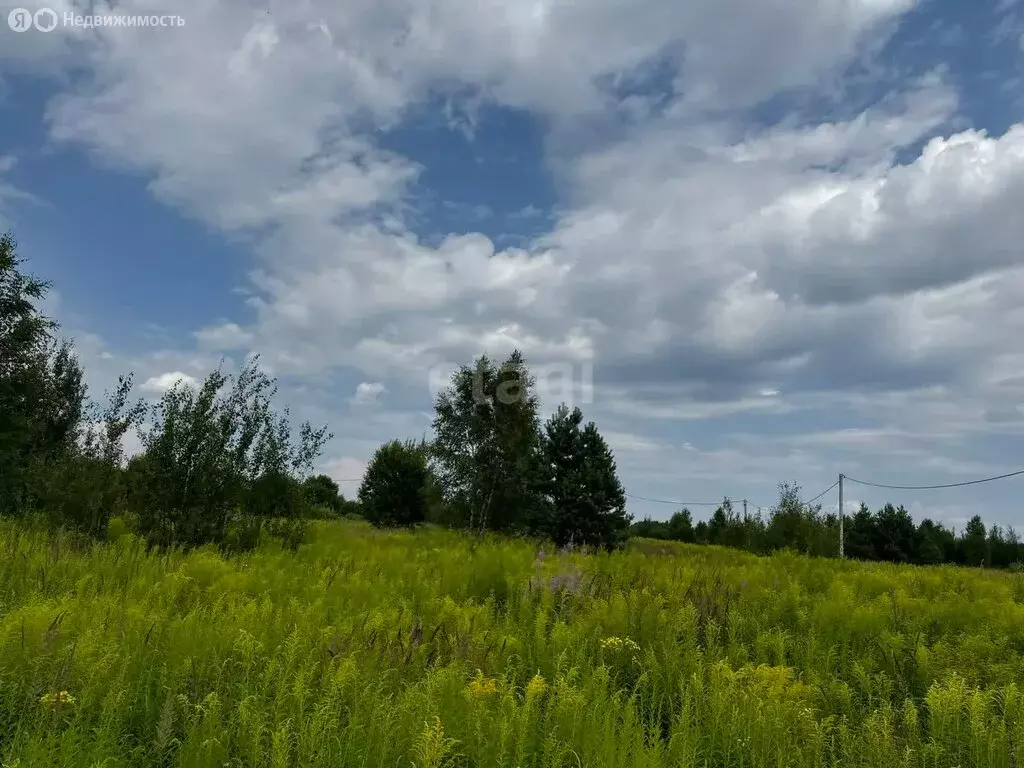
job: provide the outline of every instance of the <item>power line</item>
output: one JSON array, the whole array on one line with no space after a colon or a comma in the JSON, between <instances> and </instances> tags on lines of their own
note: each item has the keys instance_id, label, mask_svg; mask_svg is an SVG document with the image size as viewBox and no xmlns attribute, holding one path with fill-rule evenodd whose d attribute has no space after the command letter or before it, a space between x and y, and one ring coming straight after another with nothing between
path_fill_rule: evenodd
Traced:
<instances>
[{"instance_id":1,"label":"power line","mask_svg":"<svg viewBox=\"0 0 1024 768\"><path fill-rule=\"evenodd\" d=\"M844 475L845 480L862 485L887 489L908 490L919 490L940 489L967 486L1023 475L1024 470L1020 470L995 476L980 479L955 483L919 486L890 485L861 480ZM661 503L684 507L703 506L719 506L724 502L689 502L673 500L652 498L626 493L625 495L630 498L655 503ZM840 484L838 480L818 494L805 501L799 503L804 506L809 506L837 487ZM750 505L761 511L763 507L748 501Z\"/></svg>"},{"instance_id":2,"label":"power line","mask_svg":"<svg viewBox=\"0 0 1024 768\"><path fill-rule=\"evenodd\" d=\"M890 485L858 480L849 476L843 476L846 480L863 485L887 489L910 490L924 490L960 487L984 483L1016 476L1024 475L1024 470L1017 471L991 477L968 481L946 484L918 486L912 486Z\"/></svg>"},{"instance_id":3,"label":"power line","mask_svg":"<svg viewBox=\"0 0 1024 768\"><path fill-rule=\"evenodd\" d=\"M834 489L839 483L838 479L837 481L823 491L807 501L801 502L802 506L809 506L815 501L822 497L830 491Z\"/></svg>"},{"instance_id":4,"label":"power line","mask_svg":"<svg viewBox=\"0 0 1024 768\"><path fill-rule=\"evenodd\" d=\"M625 493L626 496L633 499L656 503L661 503L684 507L697 506L719 506L724 502L686 502L662 499L657 499Z\"/></svg>"}]
</instances>

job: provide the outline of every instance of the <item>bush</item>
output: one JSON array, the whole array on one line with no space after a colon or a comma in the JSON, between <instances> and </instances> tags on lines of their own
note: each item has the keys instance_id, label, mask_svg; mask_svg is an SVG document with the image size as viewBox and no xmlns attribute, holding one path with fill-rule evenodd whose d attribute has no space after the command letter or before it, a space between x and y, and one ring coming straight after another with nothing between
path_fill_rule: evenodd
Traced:
<instances>
[{"instance_id":1,"label":"bush","mask_svg":"<svg viewBox=\"0 0 1024 768\"><path fill-rule=\"evenodd\" d=\"M298 445L292 443L287 409L280 418L271 410L271 400L276 390L274 381L261 371L254 358L241 370L230 389L222 392L231 379L219 370L211 373L197 390L180 383L164 395L153 415L151 429L141 437L146 452L132 463L131 503L139 515L141 532L151 545L198 546L207 543L225 544L228 523L238 514L259 519L274 516L298 518L305 502L294 475L309 470L329 436L325 427L315 431L308 423L302 424ZM238 522L243 529L250 530L255 523Z\"/></svg>"},{"instance_id":2,"label":"bush","mask_svg":"<svg viewBox=\"0 0 1024 768\"><path fill-rule=\"evenodd\" d=\"M309 504L331 510L337 516L343 503L343 499L340 493L338 484L329 476L321 474L306 478L302 485L303 494Z\"/></svg>"},{"instance_id":3,"label":"bush","mask_svg":"<svg viewBox=\"0 0 1024 768\"><path fill-rule=\"evenodd\" d=\"M427 498L429 476L424 447L411 442L402 443L396 440L387 443L378 448L368 466L358 494L363 514L369 522L379 527L409 526L424 522L427 514Z\"/></svg>"},{"instance_id":4,"label":"bush","mask_svg":"<svg viewBox=\"0 0 1024 768\"><path fill-rule=\"evenodd\" d=\"M141 401L133 405L128 405L133 378L129 377L122 377L106 408L101 411L91 404L85 412L89 417L88 426L79 432L79 445L76 451L60 457L36 461L33 474L34 495L39 508L45 511L52 527L66 527L96 539L107 537L110 517L114 510L124 510L126 501L126 490L122 441L124 435L141 421L144 411Z\"/></svg>"},{"instance_id":5,"label":"bush","mask_svg":"<svg viewBox=\"0 0 1024 768\"><path fill-rule=\"evenodd\" d=\"M250 515L234 514L229 519L225 527L224 538L220 548L225 552L231 554L252 551L259 545L263 526L263 521L259 518Z\"/></svg>"},{"instance_id":6,"label":"bush","mask_svg":"<svg viewBox=\"0 0 1024 768\"><path fill-rule=\"evenodd\" d=\"M110 518L107 531L107 539L112 542L132 533L128 521L123 517L119 516L115 516Z\"/></svg>"},{"instance_id":7,"label":"bush","mask_svg":"<svg viewBox=\"0 0 1024 768\"><path fill-rule=\"evenodd\" d=\"M300 545L305 541L308 530L308 522L301 518L272 518L264 521L263 529L271 536L280 540L283 547L291 551L297 551Z\"/></svg>"}]
</instances>

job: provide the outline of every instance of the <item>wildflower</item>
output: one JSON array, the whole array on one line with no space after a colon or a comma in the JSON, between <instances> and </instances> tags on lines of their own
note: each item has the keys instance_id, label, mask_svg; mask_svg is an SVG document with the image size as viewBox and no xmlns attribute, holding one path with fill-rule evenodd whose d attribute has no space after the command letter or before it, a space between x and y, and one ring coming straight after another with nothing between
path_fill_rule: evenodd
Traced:
<instances>
[{"instance_id":1,"label":"wildflower","mask_svg":"<svg viewBox=\"0 0 1024 768\"><path fill-rule=\"evenodd\" d=\"M485 678L481 670L478 669L475 679L471 681L467 687L467 692L470 697L475 699L486 698L497 693L497 681L492 678Z\"/></svg>"},{"instance_id":2,"label":"wildflower","mask_svg":"<svg viewBox=\"0 0 1024 768\"><path fill-rule=\"evenodd\" d=\"M73 706L77 701L68 691L64 690L56 693L48 693L43 695L40 699L41 705L52 710L56 710L61 708Z\"/></svg>"},{"instance_id":3,"label":"wildflower","mask_svg":"<svg viewBox=\"0 0 1024 768\"><path fill-rule=\"evenodd\" d=\"M538 672L529 682L525 688L525 692L527 701L532 701L537 699L542 696L548 689L548 683Z\"/></svg>"},{"instance_id":4,"label":"wildflower","mask_svg":"<svg viewBox=\"0 0 1024 768\"><path fill-rule=\"evenodd\" d=\"M601 640L601 645L602 649L609 650L615 652L625 651L635 654L639 653L640 647L636 642L629 638L623 638L612 636Z\"/></svg>"},{"instance_id":5,"label":"wildflower","mask_svg":"<svg viewBox=\"0 0 1024 768\"><path fill-rule=\"evenodd\" d=\"M640 663L640 646L630 638L625 638L613 636L600 640L601 649L609 655L609 660L617 665L625 663L626 665Z\"/></svg>"},{"instance_id":6,"label":"wildflower","mask_svg":"<svg viewBox=\"0 0 1024 768\"><path fill-rule=\"evenodd\" d=\"M451 752L457 741L445 736L444 728L440 717L435 716L433 726L428 722L424 722L424 728L417 739L414 749L418 761L413 763L414 768L418 766L429 767L450 765L452 760Z\"/></svg>"},{"instance_id":7,"label":"wildflower","mask_svg":"<svg viewBox=\"0 0 1024 768\"><path fill-rule=\"evenodd\" d=\"M583 576L578 570L572 570L567 572L555 574L549 578L549 586L551 591L556 592L566 591L577 595L581 590L583 585Z\"/></svg>"}]
</instances>

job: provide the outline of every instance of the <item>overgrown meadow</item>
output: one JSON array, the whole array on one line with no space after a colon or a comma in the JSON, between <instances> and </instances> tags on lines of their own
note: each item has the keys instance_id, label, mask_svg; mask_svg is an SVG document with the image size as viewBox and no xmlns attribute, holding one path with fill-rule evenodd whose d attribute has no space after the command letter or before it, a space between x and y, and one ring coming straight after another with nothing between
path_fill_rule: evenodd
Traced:
<instances>
[{"instance_id":1,"label":"overgrown meadow","mask_svg":"<svg viewBox=\"0 0 1024 768\"><path fill-rule=\"evenodd\" d=\"M90 548L0 521L0 758L5 766L510 766L1016 766L1023 735L1024 576L1004 572L841 562L782 555L760 558L732 550L639 541L617 554L560 553L523 542L472 539L449 531L379 532L360 522L319 523L296 554L269 541L247 554L227 558L210 549L152 554L129 533Z\"/></svg>"}]
</instances>

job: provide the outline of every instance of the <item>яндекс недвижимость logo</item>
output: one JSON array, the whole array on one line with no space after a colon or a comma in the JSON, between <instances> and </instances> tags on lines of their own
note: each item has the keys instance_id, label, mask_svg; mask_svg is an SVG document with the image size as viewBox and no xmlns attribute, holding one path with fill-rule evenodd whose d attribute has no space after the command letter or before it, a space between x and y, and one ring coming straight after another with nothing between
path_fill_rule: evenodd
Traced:
<instances>
[{"instance_id":1,"label":"\u044f\u043d\u0434\u0435\u043a\u0441 \u043d\u0435\u0434\u0432\u0438\u0436\u0438\u043c\u043e\u0441\u0442\u044c logo","mask_svg":"<svg viewBox=\"0 0 1024 768\"><path fill-rule=\"evenodd\" d=\"M165 15L90 14L86 15L64 12L63 17L63 26L85 28L100 27L184 27L184 18L175 14ZM57 12L50 8L43 7L33 12L24 8L15 8L8 13L8 25L16 32L25 32L33 28L43 32L53 31L61 20Z\"/></svg>"},{"instance_id":2,"label":"\u044f\u043d\u0434\u0435\u043a\u0441 \u043d\u0435\u0434\u0432\u0438\u0436\u0438\u043c\u043e\u0441\u0442\u044c logo","mask_svg":"<svg viewBox=\"0 0 1024 768\"><path fill-rule=\"evenodd\" d=\"M46 32L52 31L57 26L58 20L57 12L49 8L41 8L33 13L27 9L21 8L14 8L8 15L8 23L11 29L17 32L23 32L33 28Z\"/></svg>"}]
</instances>

